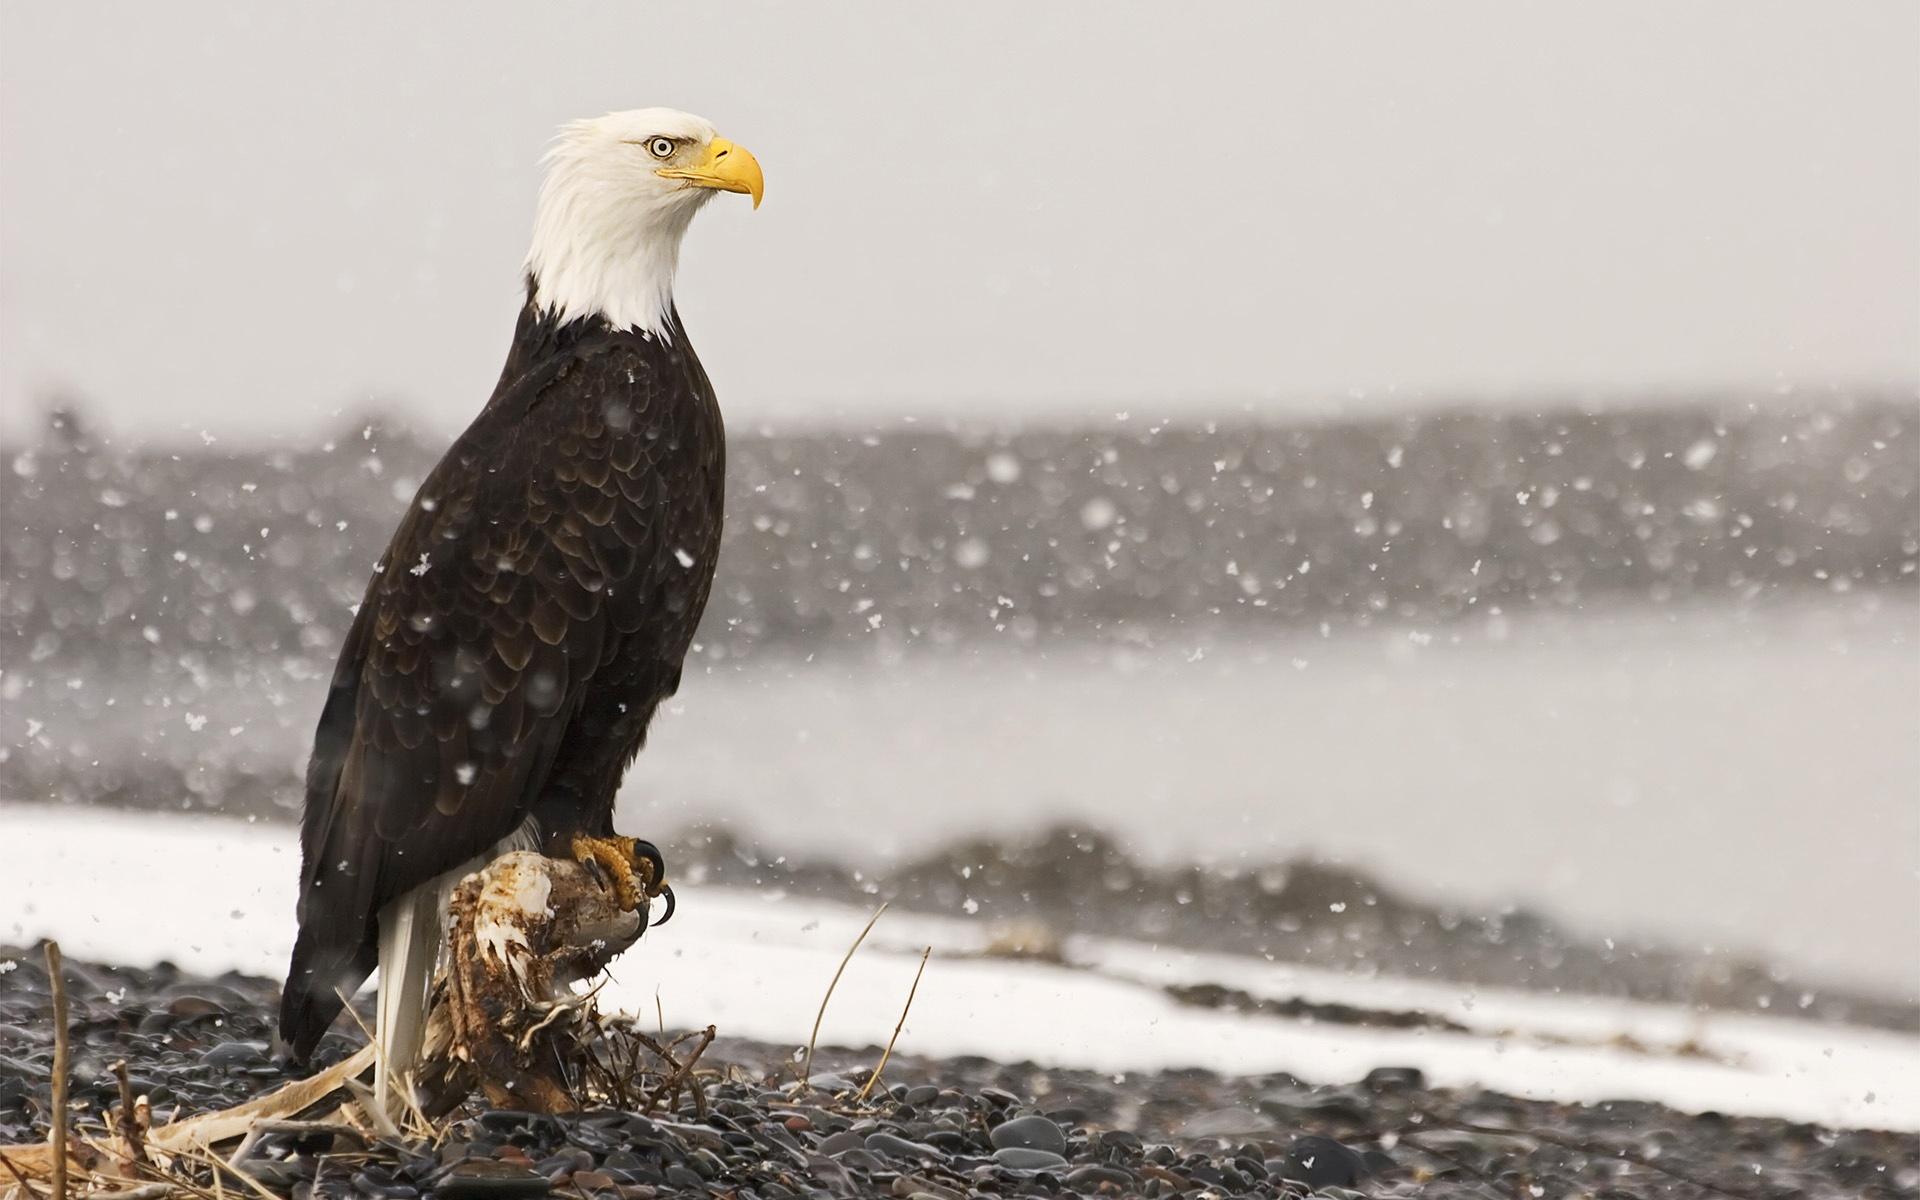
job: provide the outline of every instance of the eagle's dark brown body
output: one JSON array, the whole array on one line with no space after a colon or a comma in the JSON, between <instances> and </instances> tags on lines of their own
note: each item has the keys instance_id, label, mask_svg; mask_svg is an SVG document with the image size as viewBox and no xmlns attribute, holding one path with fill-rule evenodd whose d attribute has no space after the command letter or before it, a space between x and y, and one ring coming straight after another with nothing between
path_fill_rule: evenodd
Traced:
<instances>
[{"instance_id":1,"label":"eagle's dark brown body","mask_svg":"<svg viewBox=\"0 0 1920 1200\"><path fill-rule=\"evenodd\" d=\"M573 833L609 834L615 791L660 701L673 694L713 577L722 523L724 448L722 422L709 381L683 334L668 341L611 329L598 317L558 325L528 304L520 318L506 368L487 406L429 475L395 533L347 636L316 734L307 780L298 935L282 1005L281 1036L297 1058L306 1059L351 992L375 967L379 911L389 902L489 849L533 819L548 851L562 853Z\"/></svg>"}]
</instances>

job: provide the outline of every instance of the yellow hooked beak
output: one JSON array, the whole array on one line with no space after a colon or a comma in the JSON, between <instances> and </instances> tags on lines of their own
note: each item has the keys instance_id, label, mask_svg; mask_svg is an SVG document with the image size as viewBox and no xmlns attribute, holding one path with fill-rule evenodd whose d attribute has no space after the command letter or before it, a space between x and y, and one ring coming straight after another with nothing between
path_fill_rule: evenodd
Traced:
<instances>
[{"instance_id":1,"label":"yellow hooked beak","mask_svg":"<svg viewBox=\"0 0 1920 1200\"><path fill-rule=\"evenodd\" d=\"M715 136L708 145L703 160L696 165L685 167L661 167L655 173L664 178L686 180L691 186L708 188L750 195L754 208L759 207L765 186L761 169L752 153L724 138Z\"/></svg>"}]
</instances>

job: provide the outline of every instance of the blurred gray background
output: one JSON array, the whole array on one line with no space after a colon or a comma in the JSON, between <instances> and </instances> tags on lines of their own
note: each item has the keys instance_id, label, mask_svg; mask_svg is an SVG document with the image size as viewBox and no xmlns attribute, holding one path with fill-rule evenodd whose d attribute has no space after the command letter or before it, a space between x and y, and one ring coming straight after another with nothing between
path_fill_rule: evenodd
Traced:
<instances>
[{"instance_id":1,"label":"blurred gray background","mask_svg":"<svg viewBox=\"0 0 1920 1200\"><path fill-rule=\"evenodd\" d=\"M1830 984L1894 1001L1911 1027L1920 980L1920 10L1911 5L959 5L13 5L0 14L0 802L113 803L291 820L305 745L350 606L420 476L487 395L505 352L544 142L564 119L656 103L699 111L764 162L767 204L714 203L689 235L678 299L729 416L732 494L719 585L688 677L623 792L622 821L710 879L858 895L876 871L920 905L1005 917L1052 885L1050 921L1346 966L1799 1010ZM1011 843L1064 823L1072 831L1029 852Z\"/></svg>"},{"instance_id":2,"label":"blurred gray background","mask_svg":"<svg viewBox=\"0 0 1920 1200\"><path fill-rule=\"evenodd\" d=\"M770 183L763 210L717 204L691 234L679 299L735 421L912 412L1157 414L1230 405L1265 413L1497 399L1531 403L1541 388L1606 396L1734 385L1763 392L1920 379L1919 10L1907 3L1755 4L1340 6L1047 4L429 5L6 4L0 49L0 258L0 399L17 434L37 389L71 385L130 432L309 433L363 398L399 399L442 431L460 428L490 387L513 315L542 146L558 122L611 109L665 104L702 113L762 158Z\"/></svg>"}]
</instances>

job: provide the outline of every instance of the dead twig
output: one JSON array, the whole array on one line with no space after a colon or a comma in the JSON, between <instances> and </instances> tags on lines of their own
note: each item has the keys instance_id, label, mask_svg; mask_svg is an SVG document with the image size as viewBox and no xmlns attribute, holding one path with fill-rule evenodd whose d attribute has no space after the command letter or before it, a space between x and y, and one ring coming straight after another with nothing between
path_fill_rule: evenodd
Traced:
<instances>
[{"instance_id":1,"label":"dead twig","mask_svg":"<svg viewBox=\"0 0 1920 1200\"><path fill-rule=\"evenodd\" d=\"M137 1179L143 1177L149 1168L144 1143L144 1131L141 1127L138 1107L133 1097L126 1060L116 1060L111 1069L117 1080L120 1102L120 1114L115 1126L124 1144L124 1157L130 1174Z\"/></svg>"},{"instance_id":2,"label":"dead twig","mask_svg":"<svg viewBox=\"0 0 1920 1200\"><path fill-rule=\"evenodd\" d=\"M884 901L875 911L844 955L821 1001L809 1039L799 1083L802 1090L808 1085L819 1031L830 999L849 962L888 906Z\"/></svg>"},{"instance_id":3,"label":"dead twig","mask_svg":"<svg viewBox=\"0 0 1920 1200\"><path fill-rule=\"evenodd\" d=\"M53 1013L55 1043L52 1073L51 1149L52 1153L51 1184L53 1200L67 1200L68 1073L69 1059L68 1002L64 983L62 954L57 942L50 940L44 945Z\"/></svg>"},{"instance_id":4,"label":"dead twig","mask_svg":"<svg viewBox=\"0 0 1920 1200\"><path fill-rule=\"evenodd\" d=\"M680 1087L691 1079L694 1066L709 1045L715 1040L716 1026L708 1025L700 1034L700 1040L684 1063L675 1063L671 1055L663 1048L655 1051L666 1061L673 1064L673 1068L648 1096L643 1111L651 1113L659 1102L672 1090L676 1103ZM704 1119L706 1107L704 1091L695 1080L696 1109Z\"/></svg>"},{"instance_id":5,"label":"dead twig","mask_svg":"<svg viewBox=\"0 0 1920 1200\"><path fill-rule=\"evenodd\" d=\"M924 951L899 1020L885 1048L881 1059L856 1096L856 1103L864 1102L880 1078L889 1060L908 1015L932 948L929 944Z\"/></svg>"}]
</instances>

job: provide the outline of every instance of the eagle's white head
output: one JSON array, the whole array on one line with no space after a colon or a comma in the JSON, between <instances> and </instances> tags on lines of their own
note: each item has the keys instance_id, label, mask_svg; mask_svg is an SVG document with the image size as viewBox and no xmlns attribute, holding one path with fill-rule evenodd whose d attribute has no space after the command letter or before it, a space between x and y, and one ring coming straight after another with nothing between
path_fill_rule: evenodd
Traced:
<instances>
[{"instance_id":1,"label":"eagle's white head","mask_svg":"<svg viewBox=\"0 0 1920 1200\"><path fill-rule=\"evenodd\" d=\"M706 120L669 108L647 108L576 121L563 127L547 157L548 172L540 195L532 243L525 264L536 308L562 321L599 315L616 328L643 331L655 337L668 337L673 280L681 242L692 217L717 190L748 194L757 208L763 193L762 171L751 153L721 137Z\"/></svg>"}]
</instances>

